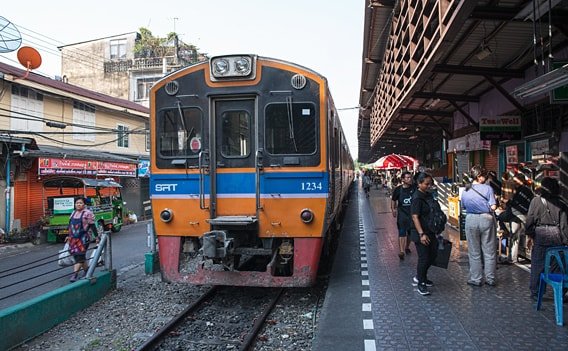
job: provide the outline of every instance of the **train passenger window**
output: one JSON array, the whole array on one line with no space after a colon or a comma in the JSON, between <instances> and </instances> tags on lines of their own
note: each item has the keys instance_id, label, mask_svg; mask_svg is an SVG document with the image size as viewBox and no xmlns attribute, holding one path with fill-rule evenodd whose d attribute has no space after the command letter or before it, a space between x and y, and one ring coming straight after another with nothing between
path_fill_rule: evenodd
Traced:
<instances>
[{"instance_id":1,"label":"train passenger window","mask_svg":"<svg viewBox=\"0 0 568 351\"><path fill-rule=\"evenodd\" d=\"M265 123L266 127L265 144L266 150L271 154L312 154L316 152L317 144L317 118L315 105L311 103L292 103L291 101L287 103L275 103L267 105L265 111Z\"/></svg>"},{"instance_id":2,"label":"train passenger window","mask_svg":"<svg viewBox=\"0 0 568 351\"><path fill-rule=\"evenodd\" d=\"M247 157L250 153L250 114L246 111L238 110L240 111L227 111L222 113L221 118L221 152L224 157Z\"/></svg>"},{"instance_id":3,"label":"train passenger window","mask_svg":"<svg viewBox=\"0 0 568 351\"><path fill-rule=\"evenodd\" d=\"M162 157L184 157L186 158L197 157L202 147L202 112L197 108L189 108L177 108L164 110L157 122L158 128L159 143L158 148L159 152Z\"/></svg>"}]
</instances>

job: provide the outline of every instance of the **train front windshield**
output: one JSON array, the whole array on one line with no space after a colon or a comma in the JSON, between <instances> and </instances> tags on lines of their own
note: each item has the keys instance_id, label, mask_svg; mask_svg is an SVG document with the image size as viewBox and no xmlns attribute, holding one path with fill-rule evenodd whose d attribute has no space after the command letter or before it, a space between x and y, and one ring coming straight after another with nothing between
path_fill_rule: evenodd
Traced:
<instances>
[{"instance_id":1,"label":"train front windshield","mask_svg":"<svg viewBox=\"0 0 568 351\"><path fill-rule=\"evenodd\" d=\"M158 121L159 149L160 156L164 158L174 158L178 157L189 158L196 158L201 150L202 120L202 111L196 108L180 108L165 110Z\"/></svg>"},{"instance_id":2,"label":"train front windshield","mask_svg":"<svg viewBox=\"0 0 568 351\"><path fill-rule=\"evenodd\" d=\"M315 106L311 103L275 103L269 104L266 108L266 149L271 154L312 154L316 152L317 145L316 134L316 119Z\"/></svg>"}]
</instances>

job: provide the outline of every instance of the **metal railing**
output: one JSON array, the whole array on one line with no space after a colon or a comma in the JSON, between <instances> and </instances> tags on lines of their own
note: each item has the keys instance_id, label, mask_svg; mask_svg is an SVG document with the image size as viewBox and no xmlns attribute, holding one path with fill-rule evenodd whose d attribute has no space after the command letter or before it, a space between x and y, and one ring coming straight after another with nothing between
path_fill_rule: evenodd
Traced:
<instances>
[{"instance_id":1,"label":"metal railing","mask_svg":"<svg viewBox=\"0 0 568 351\"><path fill-rule=\"evenodd\" d=\"M14 267L2 270L0 270L0 302L24 293L29 292L34 297L50 291L52 288L47 288L44 286L70 276L70 269L73 265L58 266L60 252L57 253L34 259ZM112 270L112 247L109 232L104 232L100 237L100 241L98 245L87 250L87 260L89 263L89 267L85 275L84 279L91 279L98 264L100 256L104 255L103 266L103 270ZM17 303L24 302L23 299L16 299ZM60 287L53 285L54 289ZM62 270L66 273L61 274ZM54 266L58 268L51 268Z\"/></svg>"}]
</instances>

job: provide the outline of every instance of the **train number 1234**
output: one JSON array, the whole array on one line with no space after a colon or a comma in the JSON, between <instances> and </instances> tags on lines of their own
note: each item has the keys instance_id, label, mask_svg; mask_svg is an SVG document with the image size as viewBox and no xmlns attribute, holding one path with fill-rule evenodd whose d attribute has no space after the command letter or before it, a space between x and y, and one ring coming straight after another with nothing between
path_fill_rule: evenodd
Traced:
<instances>
[{"instance_id":1,"label":"train number 1234","mask_svg":"<svg viewBox=\"0 0 568 351\"><path fill-rule=\"evenodd\" d=\"M304 191L311 191L322 190L322 183L320 182L302 182L301 185L301 190Z\"/></svg>"}]
</instances>

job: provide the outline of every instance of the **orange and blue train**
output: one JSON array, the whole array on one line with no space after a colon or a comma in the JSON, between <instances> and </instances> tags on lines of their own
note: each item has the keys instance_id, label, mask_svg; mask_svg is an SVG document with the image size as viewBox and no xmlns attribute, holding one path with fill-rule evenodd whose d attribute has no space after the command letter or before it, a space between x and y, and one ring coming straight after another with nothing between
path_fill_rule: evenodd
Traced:
<instances>
[{"instance_id":1,"label":"orange and blue train","mask_svg":"<svg viewBox=\"0 0 568 351\"><path fill-rule=\"evenodd\" d=\"M320 259L330 251L354 175L353 162L326 79L314 71L286 61L252 55L229 55L215 57L167 75L152 87L150 95L151 117L151 171L150 188L154 225L158 240L160 267L163 281L243 286L288 287L310 286L315 282Z\"/></svg>"}]
</instances>

